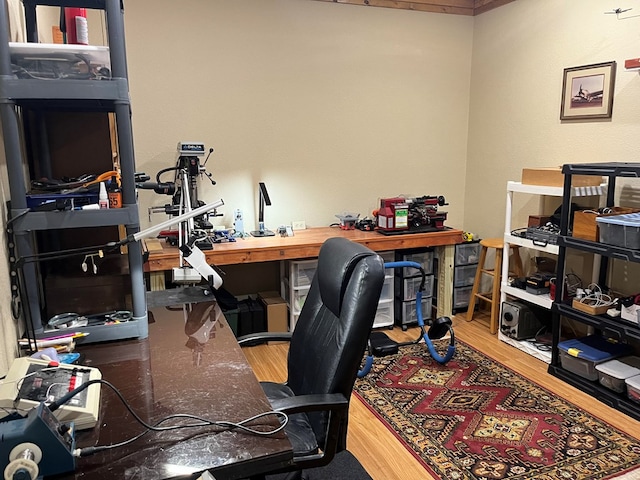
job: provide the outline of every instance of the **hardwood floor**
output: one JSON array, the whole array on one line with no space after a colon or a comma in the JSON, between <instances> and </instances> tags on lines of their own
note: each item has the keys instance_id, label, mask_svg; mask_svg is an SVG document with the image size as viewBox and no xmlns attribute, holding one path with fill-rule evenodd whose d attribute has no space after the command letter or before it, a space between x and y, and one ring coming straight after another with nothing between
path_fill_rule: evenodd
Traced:
<instances>
[{"instance_id":1,"label":"hardwood floor","mask_svg":"<svg viewBox=\"0 0 640 480\"><path fill-rule=\"evenodd\" d=\"M558 395L580 406L586 411L605 420L627 434L638 436L640 431L640 423L598 401L547 373L547 364L498 340L497 336L491 335L484 314L479 311L478 318L471 322L466 322L463 315L454 316L453 323L456 337ZM374 480L438 480L428 474L414 457L384 425L354 396L351 403L348 438L348 448L358 459ZM259 380L283 381L286 377L286 364L287 344L274 344L245 348L244 351ZM396 341L404 342L416 339L419 333L417 327L404 332L399 328L384 331Z\"/></svg>"}]
</instances>

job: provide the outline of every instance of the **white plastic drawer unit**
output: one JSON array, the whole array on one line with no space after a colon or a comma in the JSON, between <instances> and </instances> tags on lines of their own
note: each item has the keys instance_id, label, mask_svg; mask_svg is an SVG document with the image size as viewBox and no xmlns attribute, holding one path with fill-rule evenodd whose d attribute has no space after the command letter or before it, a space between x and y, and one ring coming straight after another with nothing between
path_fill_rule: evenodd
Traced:
<instances>
[{"instance_id":1,"label":"white plastic drawer unit","mask_svg":"<svg viewBox=\"0 0 640 480\"><path fill-rule=\"evenodd\" d=\"M459 244L455 245L455 265L463 265L474 264L478 262L480 249L480 243L476 242L477 243Z\"/></svg>"},{"instance_id":2,"label":"white plastic drawer unit","mask_svg":"<svg viewBox=\"0 0 640 480\"><path fill-rule=\"evenodd\" d=\"M310 286L317 267L317 260L306 260L302 261L294 261L290 262L290 282L293 289Z\"/></svg>"},{"instance_id":3,"label":"white plastic drawer unit","mask_svg":"<svg viewBox=\"0 0 640 480\"><path fill-rule=\"evenodd\" d=\"M422 281L422 277L420 276L418 277L404 278L402 281L402 291L401 293L403 301L415 300L416 294L419 288ZM423 297L432 297L433 291L434 275L427 275L425 278L425 284L423 293Z\"/></svg>"},{"instance_id":4,"label":"white plastic drawer unit","mask_svg":"<svg viewBox=\"0 0 640 480\"><path fill-rule=\"evenodd\" d=\"M304 287L294 290L293 289L293 294L291 307L293 314L299 314L301 311L310 289L310 285L309 287Z\"/></svg>"},{"instance_id":5,"label":"white plastic drawer unit","mask_svg":"<svg viewBox=\"0 0 640 480\"><path fill-rule=\"evenodd\" d=\"M393 315L393 300L381 300L378 306L373 324L373 328L388 327L393 326L394 322Z\"/></svg>"},{"instance_id":6,"label":"white plastic drawer unit","mask_svg":"<svg viewBox=\"0 0 640 480\"><path fill-rule=\"evenodd\" d=\"M387 272L387 276L386 274L381 292L380 301L393 300L394 296L394 276Z\"/></svg>"}]
</instances>

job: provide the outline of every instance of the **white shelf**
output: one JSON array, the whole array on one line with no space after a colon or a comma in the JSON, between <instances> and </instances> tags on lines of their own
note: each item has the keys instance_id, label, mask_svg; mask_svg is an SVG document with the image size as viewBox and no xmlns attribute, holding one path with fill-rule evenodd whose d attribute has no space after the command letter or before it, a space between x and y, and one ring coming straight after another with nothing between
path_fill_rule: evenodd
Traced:
<instances>
[{"instance_id":1,"label":"white shelf","mask_svg":"<svg viewBox=\"0 0 640 480\"><path fill-rule=\"evenodd\" d=\"M551 244L543 245L535 244L532 240L512 235L512 208L514 192L519 193L542 196L563 197L564 193L564 187L541 186L524 184L510 180L507 184L507 190L505 220L504 246L505 252L509 252L509 245L517 245L524 248L553 255L559 255L559 246ZM502 267L502 276L500 298L501 304L507 300L507 296L522 300L530 304L536 305L548 310L552 308L552 301L549 294L536 295L529 293L525 290L508 285L507 280L509 273L509 255L505 254ZM532 342L524 341L519 341L505 335L499 330L498 338L503 341L546 363L551 363L551 349L547 351L539 350ZM572 196L578 197L591 196L600 196L606 193L607 183L601 185L585 187L572 187Z\"/></svg>"},{"instance_id":2,"label":"white shelf","mask_svg":"<svg viewBox=\"0 0 640 480\"><path fill-rule=\"evenodd\" d=\"M537 195L556 196L561 197L563 194L563 188L561 187L542 186L534 185L522 184L521 182L509 181L507 183L507 191Z\"/></svg>"},{"instance_id":3,"label":"white shelf","mask_svg":"<svg viewBox=\"0 0 640 480\"><path fill-rule=\"evenodd\" d=\"M551 244L544 246L534 244L532 240L520 237L515 236L509 233L505 233L504 240L506 243L516 245L527 248L556 255L557 255L559 250L557 245Z\"/></svg>"},{"instance_id":4,"label":"white shelf","mask_svg":"<svg viewBox=\"0 0 640 480\"><path fill-rule=\"evenodd\" d=\"M510 286L505 283L503 283L501 287L504 293L513 297L524 300L528 302L545 308L550 309L552 305L552 300L548 294L535 295L527 292L526 290Z\"/></svg>"},{"instance_id":5,"label":"white shelf","mask_svg":"<svg viewBox=\"0 0 640 480\"><path fill-rule=\"evenodd\" d=\"M520 182L508 181L507 186L507 191L513 192L524 193L535 195L549 196L562 197L563 193L563 187L544 186L523 184ZM606 184L602 184L597 186L592 186L572 187L572 195L577 197L582 196L600 196L604 194L606 190Z\"/></svg>"},{"instance_id":6,"label":"white shelf","mask_svg":"<svg viewBox=\"0 0 640 480\"><path fill-rule=\"evenodd\" d=\"M542 350L538 349L535 345L528 341L519 341L511 338L503 334L499 330L498 334L498 338L502 341L550 365L551 359L551 350L547 351Z\"/></svg>"}]
</instances>

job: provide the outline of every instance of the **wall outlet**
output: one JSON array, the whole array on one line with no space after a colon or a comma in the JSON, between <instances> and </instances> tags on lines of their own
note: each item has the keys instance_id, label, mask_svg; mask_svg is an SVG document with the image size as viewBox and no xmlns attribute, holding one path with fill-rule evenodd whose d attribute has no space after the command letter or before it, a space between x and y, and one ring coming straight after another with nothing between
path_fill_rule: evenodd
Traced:
<instances>
[{"instance_id":1,"label":"wall outlet","mask_svg":"<svg viewBox=\"0 0 640 480\"><path fill-rule=\"evenodd\" d=\"M306 225L305 221L301 220L303 221L292 221L291 228L292 226L292 230L302 230L306 229Z\"/></svg>"}]
</instances>

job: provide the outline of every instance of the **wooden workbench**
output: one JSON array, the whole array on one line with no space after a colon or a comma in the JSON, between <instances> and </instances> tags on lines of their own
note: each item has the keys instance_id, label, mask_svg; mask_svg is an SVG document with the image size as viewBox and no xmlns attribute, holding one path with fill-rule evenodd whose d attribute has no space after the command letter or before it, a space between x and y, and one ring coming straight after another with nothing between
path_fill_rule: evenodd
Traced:
<instances>
[{"instance_id":1,"label":"wooden workbench","mask_svg":"<svg viewBox=\"0 0 640 480\"><path fill-rule=\"evenodd\" d=\"M332 227L318 227L294 232L294 237L282 237L278 235L270 237L246 237L233 242L216 244L213 249L204 251L208 263L216 265L231 265L317 257L321 246L328 238L340 236L362 244L375 251L383 251L431 247L441 247L438 277L438 315L451 315L454 245L462 242L462 230L448 228L444 230L425 233L412 233L392 235L386 235L376 232L366 232L358 230L343 230ZM143 247L148 254L148 259L144 266L145 270L152 276L157 273L164 278L164 272L179 266L179 250L162 240L152 239L146 240Z\"/></svg>"}]
</instances>

